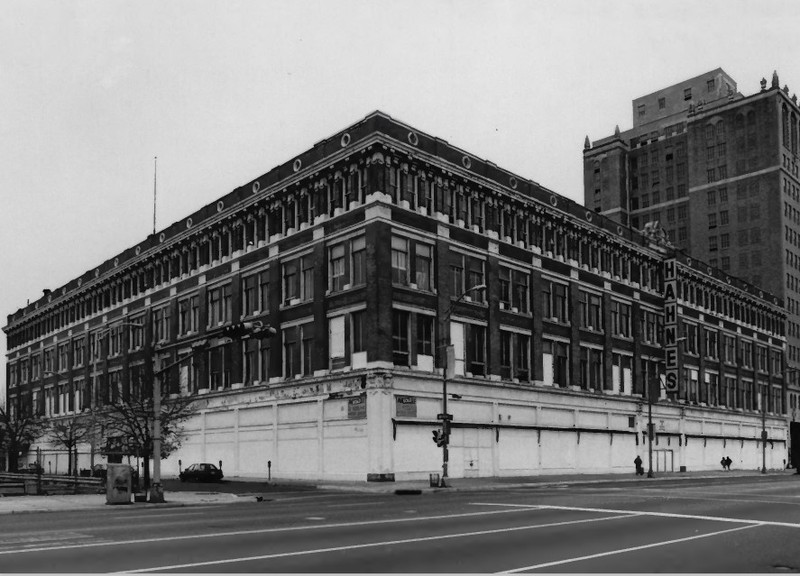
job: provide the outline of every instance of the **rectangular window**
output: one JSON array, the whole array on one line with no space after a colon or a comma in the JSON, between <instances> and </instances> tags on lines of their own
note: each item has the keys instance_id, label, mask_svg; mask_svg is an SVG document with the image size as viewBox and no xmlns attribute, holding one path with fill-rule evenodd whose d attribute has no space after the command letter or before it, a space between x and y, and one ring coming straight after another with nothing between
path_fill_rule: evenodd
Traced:
<instances>
[{"instance_id":1,"label":"rectangular window","mask_svg":"<svg viewBox=\"0 0 800 576\"><path fill-rule=\"evenodd\" d=\"M408 240L394 236L392 238L391 260L392 268L392 281L394 284L407 285L409 276L408 265Z\"/></svg>"},{"instance_id":2,"label":"rectangular window","mask_svg":"<svg viewBox=\"0 0 800 576\"><path fill-rule=\"evenodd\" d=\"M289 305L296 304L302 301L308 301L313 299L313 285L314 273L313 260L310 254L308 255L284 262L282 266L283 290L283 301L284 305Z\"/></svg>"},{"instance_id":3,"label":"rectangular window","mask_svg":"<svg viewBox=\"0 0 800 576\"><path fill-rule=\"evenodd\" d=\"M365 237L362 236L354 239L351 244L351 266L352 284L356 286L365 284L366 280L366 274L365 270L366 262L366 258Z\"/></svg>"},{"instance_id":4,"label":"rectangular window","mask_svg":"<svg viewBox=\"0 0 800 576\"><path fill-rule=\"evenodd\" d=\"M198 296L194 295L178 301L178 330L179 334L184 335L198 331L199 323L199 315Z\"/></svg>"},{"instance_id":5,"label":"rectangular window","mask_svg":"<svg viewBox=\"0 0 800 576\"><path fill-rule=\"evenodd\" d=\"M543 347L543 380L546 385L553 385L566 388L569 384L569 345L563 342L544 339L542 343Z\"/></svg>"},{"instance_id":6,"label":"rectangular window","mask_svg":"<svg viewBox=\"0 0 800 576\"><path fill-rule=\"evenodd\" d=\"M585 389L596 390L603 390L603 350L581 346L580 349L580 355L581 387Z\"/></svg>"},{"instance_id":7,"label":"rectangular window","mask_svg":"<svg viewBox=\"0 0 800 576\"><path fill-rule=\"evenodd\" d=\"M208 350L207 369L208 367L208 385L211 390L223 389L231 387L231 370L233 362L232 355L232 346L229 344Z\"/></svg>"},{"instance_id":8,"label":"rectangular window","mask_svg":"<svg viewBox=\"0 0 800 576\"><path fill-rule=\"evenodd\" d=\"M129 349L132 351L136 351L141 350L144 346L144 316L138 316L136 317L131 317L128 324L129 340Z\"/></svg>"},{"instance_id":9,"label":"rectangular window","mask_svg":"<svg viewBox=\"0 0 800 576\"><path fill-rule=\"evenodd\" d=\"M631 305L614 300L613 299L611 312L612 316L612 327L614 335L624 337L631 337Z\"/></svg>"},{"instance_id":10,"label":"rectangular window","mask_svg":"<svg viewBox=\"0 0 800 576\"><path fill-rule=\"evenodd\" d=\"M522 313L529 313L529 303L530 299L529 292L529 273L517 270L513 270L512 275L514 286L512 301L512 311L518 311Z\"/></svg>"},{"instance_id":11,"label":"rectangular window","mask_svg":"<svg viewBox=\"0 0 800 576\"><path fill-rule=\"evenodd\" d=\"M717 330L706 330L705 333L705 356L708 358L714 359L718 358L719 354L719 345L718 340L719 336Z\"/></svg>"},{"instance_id":12,"label":"rectangular window","mask_svg":"<svg viewBox=\"0 0 800 576\"><path fill-rule=\"evenodd\" d=\"M512 271L511 269L501 265L498 271L498 275L500 291L500 301L501 309L511 309L511 281Z\"/></svg>"},{"instance_id":13,"label":"rectangular window","mask_svg":"<svg viewBox=\"0 0 800 576\"><path fill-rule=\"evenodd\" d=\"M111 327L109 334L109 356L116 356L122 353L122 336L123 328L122 324ZM168 324L169 315L167 306L161 309L162 317L166 318L166 322L163 324ZM161 340L155 340L158 341L162 341L168 339L168 333L167 336Z\"/></svg>"},{"instance_id":14,"label":"rectangular window","mask_svg":"<svg viewBox=\"0 0 800 576\"><path fill-rule=\"evenodd\" d=\"M515 379L521 381L529 381L530 343L530 336L514 332L500 330L501 357L501 377L507 380Z\"/></svg>"},{"instance_id":15,"label":"rectangular window","mask_svg":"<svg viewBox=\"0 0 800 576\"><path fill-rule=\"evenodd\" d=\"M401 366L410 366L409 329L409 312L396 309L392 311L392 339L393 361L394 365Z\"/></svg>"},{"instance_id":16,"label":"rectangular window","mask_svg":"<svg viewBox=\"0 0 800 576\"><path fill-rule=\"evenodd\" d=\"M468 372L475 376L482 376L486 374L486 328L483 326L469 324L467 327L467 364Z\"/></svg>"},{"instance_id":17,"label":"rectangular window","mask_svg":"<svg viewBox=\"0 0 800 576\"><path fill-rule=\"evenodd\" d=\"M464 294L464 300L469 301L485 302L486 290L480 290L476 291L472 290L468 293L465 292L477 286L485 285L485 276L484 271L485 261L479 257L467 255L451 251L451 263L450 267L451 275L451 297L456 298Z\"/></svg>"},{"instance_id":18,"label":"rectangular window","mask_svg":"<svg viewBox=\"0 0 800 576\"><path fill-rule=\"evenodd\" d=\"M579 297L579 302L581 318L581 327L587 329L597 331L602 331L603 324L602 321L602 296L590 292L580 291Z\"/></svg>"},{"instance_id":19,"label":"rectangular window","mask_svg":"<svg viewBox=\"0 0 800 576\"><path fill-rule=\"evenodd\" d=\"M416 349L417 355L433 356L433 331L434 317L422 314L416 314L416 322L417 332Z\"/></svg>"},{"instance_id":20,"label":"rectangular window","mask_svg":"<svg viewBox=\"0 0 800 576\"><path fill-rule=\"evenodd\" d=\"M212 328L231 320L231 288L229 284L209 289L207 295L207 299L208 327Z\"/></svg>"},{"instance_id":21,"label":"rectangular window","mask_svg":"<svg viewBox=\"0 0 800 576\"><path fill-rule=\"evenodd\" d=\"M568 286L552 281L544 280L542 284L542 289L544 318L561 323L566 323L569 321L567 304L568 302Z\"/></svg>"},{"instance_id":22,"label":"rectangular window","mask_svg":"<svg viewBox=\"0 0 800 576\"><path fill-rule=\"evenodd\" d=\"M72 345L73 367L81 367L84 363L84 339L81 337L73 340Z\"/></svg>"},{"instance_id":23,"label":"rectangular window","mask_svg":"<svg viewBox=\"0 0 800 576\"><path fill-rule=\"evenodd\" d=\"M751 341L741 340L741 366L745 368L753 368L753 345Z\"/></svg>"},{"instance_id":24,"label":"rectangular window","mask_svg":"<svg viewBox=\"0 0 800 576\"><path fill-rule=\"evenodd\" d=\"M416 242L416 248L415 271L415 282L419 290L429 291L433 290L432 276L433 262L433 247L429 245Z\"/></svg>"},{"instance_id":25,"label":"rectangular window","mask_svg":"<svg viewBox=\"0 0 800 576\"><path fill-rule=\"evenodd\" d=\"M329 290L335 292L343 290L345 285L348 284L345 266L345 245L341 244L336 246L331 247L329 251L329 267L330 273Z\"/></svg>"},{"instance_id":26,"label":"rectangular window","mask_svg":"<svg viewBox=\"0 0 800 576\"><path fill-rule=\"evenodd\" d=\"M243 317L253 315L259 311L258 300L258 276L254 274L241 279L242 301L242 313ZM187 325L189 310L189 301L186 299L179 301L179 333L185 333L183 326Z\"/></svg>"},{"instance_id":27,"label":"rectangular window","mask_svg":"<svg viewBox=\"0 0 800 576\"><path fill-rule=\"evenodd\" d=\"M346 352L345 323L346 319L345 315L330 318L329 323L329 352L332 370L346 366Z\"/></svg>"}]
</instances>

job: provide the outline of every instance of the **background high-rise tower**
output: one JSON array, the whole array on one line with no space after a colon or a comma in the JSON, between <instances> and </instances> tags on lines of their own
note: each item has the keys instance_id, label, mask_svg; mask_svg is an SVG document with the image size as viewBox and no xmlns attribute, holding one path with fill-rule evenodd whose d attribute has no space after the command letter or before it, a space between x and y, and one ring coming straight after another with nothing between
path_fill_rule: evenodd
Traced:
<instances>
[{"instance_id":1,"label":"background high-rise tower","mask_svg":"<svg viewBox=\"0 0 800 576\"><path fill-rule=\"evenodd\" d=\"M649 222L659 221L671 243L698 259L783 298L787 311L787 361L791 367L800 367L800 187L798 149L800 114L796 97L787 86L781 87L777 71L769 82L762 78L760 91L749 95L739 93L736 82L721 68L632 100L633 128L596 141L586 139L584 153L584 195L586 207L640 230ZM799 373L789 370L788 379L795 389Z\"/></svg>"}]
</instances>

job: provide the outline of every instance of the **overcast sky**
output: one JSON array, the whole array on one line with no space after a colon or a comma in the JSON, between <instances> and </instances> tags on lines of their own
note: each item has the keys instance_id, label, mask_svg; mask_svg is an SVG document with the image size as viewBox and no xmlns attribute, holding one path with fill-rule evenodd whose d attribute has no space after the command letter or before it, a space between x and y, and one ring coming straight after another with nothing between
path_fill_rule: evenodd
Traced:
<instances>
[{"instance_id":1,"label":"overcast sky","mask_svg":"<svg viewBox=\"0 0 800 576\"><path fill-rule=\"evenodd\" d=\"M795 1L597 1L374 1L65 1L4 0L0 5L0 240L0 312L4 326L8 314L145 238L153 227L153 157L158 156L158 226L160 230L377 109L582 203L582 149L585 135L594 140L631 127L631 99L722 66L746 95L758 91L760 79L778 70L781 82L800 93L800 11ZM0 390L5 391L5 341L2 337Z\"/></svg>"}]
</instances>

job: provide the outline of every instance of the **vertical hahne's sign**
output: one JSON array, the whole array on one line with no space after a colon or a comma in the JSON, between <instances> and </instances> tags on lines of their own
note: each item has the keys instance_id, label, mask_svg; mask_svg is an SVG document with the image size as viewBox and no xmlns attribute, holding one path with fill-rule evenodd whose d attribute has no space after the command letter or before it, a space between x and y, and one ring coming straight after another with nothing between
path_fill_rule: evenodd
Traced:
<instances>
[{"instance_id":1,"label":"vertical hahne's sign","mask_svg":"<svg viewBox=\"0 0 800 576\"><path fill-rule=\"evenodd\" d=\"M677 334L678 330L677 315L677 265L675 259L664 260L664 342L666 375L665 384L666 391L672 393L678 392L678 363Z\"/></svg>"}]
</instances>

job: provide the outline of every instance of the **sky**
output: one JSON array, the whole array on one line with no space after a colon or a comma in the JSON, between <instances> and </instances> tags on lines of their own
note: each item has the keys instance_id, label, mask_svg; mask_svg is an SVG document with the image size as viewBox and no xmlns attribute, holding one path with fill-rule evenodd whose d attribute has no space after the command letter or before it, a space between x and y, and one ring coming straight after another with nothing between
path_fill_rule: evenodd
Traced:
<instances>
[{"instance_id":1,"label":"sky","mask_svg":"<svg viewBox=\"0 0 800 576\"><path fill-rule=\"evenodd\" d=\"M800 13L794 0L659 0L496 0L416 0L135 1L4 0L0 5L0 306L3 327L11 313L145 238L153 229L154 157L158 156L156 226L160 230L377 110L582 203L582 151L585 135L595 140L632 127L631 99L720 67L734 78L743 94L758 92L760 79L778 71L781 83L800 93ZM0 400L5 390L5 338L0 338Z\"/></svg>"}]
</instances>

